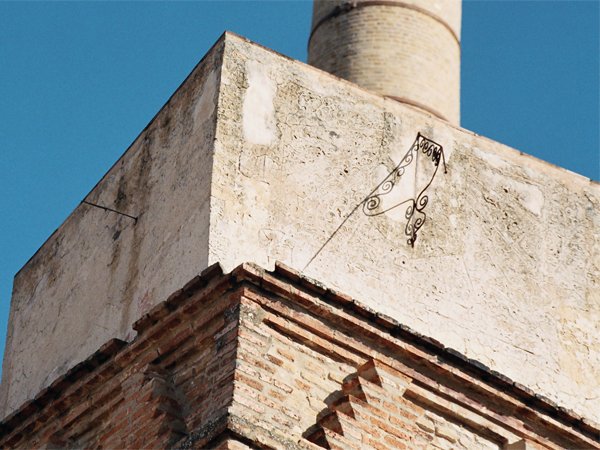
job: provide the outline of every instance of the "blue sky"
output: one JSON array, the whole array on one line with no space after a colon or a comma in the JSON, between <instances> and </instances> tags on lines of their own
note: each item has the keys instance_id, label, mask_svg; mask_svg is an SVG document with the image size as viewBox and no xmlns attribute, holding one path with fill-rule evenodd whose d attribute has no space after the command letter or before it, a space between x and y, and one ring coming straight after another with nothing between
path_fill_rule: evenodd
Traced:
<instances>
[{"instance_id":1,"label":"blue sky","mask_svg":"<svg viewBox=\"0 0 600 450\"><path fill-rule=\"evenodd\" d=\"M236 2L116 2L0 2L0 248L0 353L3 353L13 277L131 143L225 29L230 30L293 58L306 60L306 41L310 25L311 3L306 1ZM600 91L600 3L596 1L479 1L464 1L462 41L462 126L598 181L600 177L599 130Z\"/></svg>"}]
</instances>

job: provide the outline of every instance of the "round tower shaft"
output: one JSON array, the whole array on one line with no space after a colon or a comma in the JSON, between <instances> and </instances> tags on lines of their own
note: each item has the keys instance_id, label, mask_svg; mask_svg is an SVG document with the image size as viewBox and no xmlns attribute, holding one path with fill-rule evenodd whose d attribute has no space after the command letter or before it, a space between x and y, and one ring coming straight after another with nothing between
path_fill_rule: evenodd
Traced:
<instances>
[{"instance_id":1,"label":"round tower shaft","mask_svg":"<svg viewBox=\"0 0 600 450\"><path fill-rule=\"evenodd\" d=\"M461 0L355 0L351 2L340 0L314 0L312 28L309 40L308 62L312 65L386 96L422 109L454 124L459 124L460 110L459 96L460 88L460 46Z\"/></svg>"}]
</instances>

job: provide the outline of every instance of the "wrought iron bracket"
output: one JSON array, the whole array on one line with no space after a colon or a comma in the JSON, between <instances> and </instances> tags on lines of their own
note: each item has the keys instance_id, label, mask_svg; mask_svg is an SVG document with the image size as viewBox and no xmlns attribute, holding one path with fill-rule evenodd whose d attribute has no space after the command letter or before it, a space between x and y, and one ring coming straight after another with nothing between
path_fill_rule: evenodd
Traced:
<instances>
[{"instance_id":1,"label":"wrought iron bracket","mask_svg":"<svg viewBox=\"0 0 600 450\"><path fill-rule=\"evenodd\" d=\"M430 200L426 192L431 185L438 171L440 163L443 162L444 173L447 173L445 158L442 146L418 132L415 140L400 162L381 182L363 202L362 208L365 215L370 216L378 216L396 208L406 206L404 216L407 220L404 231L408 244L414 247L419 229L423 226L427 216L424 210ZM410 166L420 159L432 164L433 172L427 183L414 197L403 200L384 209L381 208L383 197L391 193L398 184Z\"/></svg>"}]
</instances>

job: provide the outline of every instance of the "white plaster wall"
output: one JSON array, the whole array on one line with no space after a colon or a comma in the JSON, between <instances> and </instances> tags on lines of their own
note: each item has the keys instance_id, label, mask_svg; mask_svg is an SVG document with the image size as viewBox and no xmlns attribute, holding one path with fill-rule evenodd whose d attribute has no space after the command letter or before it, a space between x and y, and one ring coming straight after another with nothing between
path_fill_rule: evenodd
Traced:
<instances>
[{"instance_id":1,"label":"white plaster wall","mask_svg":"<svg viewBox=\"0 0 600 450\"><path fill-rule=\"evenodd\" d=\"M209 263L220 261L228 270L247 260L270 267L277 259L428 335L593 420L600 421L600 346L597 329L600 317L600 245L597 238L600 227L600 189L598 184L390 100L386 100L312 68L285 58L231 35L226 42L219 107L211 202ZM438 172L429 191L426 219L414 248L406 243L404 211L394 210L378 216L365 216L360 203L402 158L419 132L443 145L448 172ZM398 184L399 197L411 195L422 181L427 166L421 159L420 168Z\"/></svg>"},{"instance_id":2,"label":"white plaster wall","mask_svg":"<svg viewBox=\"0 0 600 450\"><path fill-rule=\"evenodd\" d=\"M69 369L92 354L105 342L114 337L129 339L133 337L132 323L150 308L176 290L207 266L208 228L210 181L222 42L220 41L198 66L118 162L86 197L87 201L140 217L136 224L132 219L82 204L66 220L15 277L0 399L0 415L8 414Z\"/></svg>"}]
</instances>

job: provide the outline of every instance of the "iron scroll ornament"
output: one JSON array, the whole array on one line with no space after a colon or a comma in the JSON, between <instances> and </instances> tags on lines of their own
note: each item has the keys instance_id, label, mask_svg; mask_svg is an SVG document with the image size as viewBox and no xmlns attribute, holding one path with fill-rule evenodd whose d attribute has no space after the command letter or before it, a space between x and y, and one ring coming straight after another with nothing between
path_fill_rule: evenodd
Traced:
<instances>
[{"instance_id":1,"label":"iron scroll ornament","mask_svg":"<svg viewBox=\"0 0 600 450\"><path fill-rule=\"evenodd\" d=\"M438 172L440 161L444 164L444 173L447 173L443 147L439 144L419 133L415 140L400 162L382 181L363 202L363 212L368 216L377 216L404 205L408 205L404 215L407 220L404 232L408 236L407 243L413 247L417 238L417 232L423 225L427 217L424 210L428 203L429 198L426 192ZM407 199L381 210L382 197L390 193L399 182L409 166L417 161L420 154L433 164L434 170L426 186L420 190L416 197Z\"/></svg>"}]
</instances>

